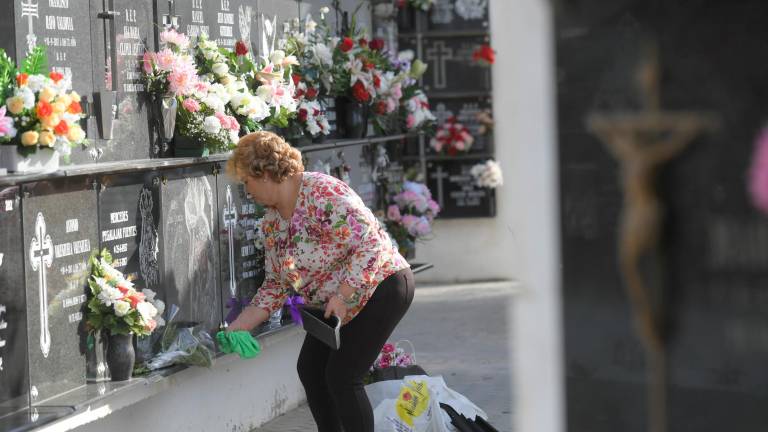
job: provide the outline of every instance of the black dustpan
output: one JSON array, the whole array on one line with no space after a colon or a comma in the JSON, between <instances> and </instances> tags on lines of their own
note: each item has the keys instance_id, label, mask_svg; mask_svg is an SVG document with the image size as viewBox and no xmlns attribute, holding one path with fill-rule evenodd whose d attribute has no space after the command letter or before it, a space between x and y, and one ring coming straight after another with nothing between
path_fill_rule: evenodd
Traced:
<instances>
[{"instance_id":1,"label":"black dustpan","mask_svg":"<svg viewBox=\"0 0 768 432\"><path fill-rule=\"evenodd\" d=\"M444 403L440 403L441 408L448 414L451 419L452 424L456 427L459 432L498 432L498 430L496 429L480 416L476 416L475 420L468 419L450 406Z\"/></svg>"}]
</instances>

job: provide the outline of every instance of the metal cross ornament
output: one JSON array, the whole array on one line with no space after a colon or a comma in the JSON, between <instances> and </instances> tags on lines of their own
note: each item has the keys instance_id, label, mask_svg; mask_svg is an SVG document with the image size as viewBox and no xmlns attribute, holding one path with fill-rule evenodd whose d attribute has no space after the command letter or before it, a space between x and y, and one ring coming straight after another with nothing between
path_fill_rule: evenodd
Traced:
<instances>
[{"instance_id":1,"label":"metal cross ornament","mask_svg":"<svg viewBox=\"0 0 768 432\"><path fill-rule=\"evenodd\" d=\"M47 234L45 220L43 215L40 211L36 217L35 228L35 237L32 238L30 245L29 255L31 266L33 272L38 272L38 277L40 308L39 312L40 332L40 346L43 356L47 358L49 354L51 345L51 338L48 319L48 308L47 287L46 268L50 268L52 264L54 256L53 244L50 235Z\"/></svg>"},{"instance_id":2,"label":"metal cross ornament","mask_svg":"<svg viewBox=\"0 0 768 432\"><path fill-rule=\"evenodd\" d=\"M228 239L229 264L230 282L230 290L232 297L236 296L235 268L234 257L234 233L238 217L236 208L234 205L231 190L231 186L227 184L226 199L226 205L223 211L223 221L227 231Z\"/></svg>"},{"instance_id":3,"label":"metal cross ornament","mask_svg":"<svg viewBox=\"0 0 768 432\"><path fill-rule=\"evenodd\" d=\"M28 31L26 36L27 48L27 54L31 53L37 43L37 38L34 33L33 18L39 18L39 3L35 0L22 0L21 5L21 17L28 17Z\"/></svg>"}]
</instances>

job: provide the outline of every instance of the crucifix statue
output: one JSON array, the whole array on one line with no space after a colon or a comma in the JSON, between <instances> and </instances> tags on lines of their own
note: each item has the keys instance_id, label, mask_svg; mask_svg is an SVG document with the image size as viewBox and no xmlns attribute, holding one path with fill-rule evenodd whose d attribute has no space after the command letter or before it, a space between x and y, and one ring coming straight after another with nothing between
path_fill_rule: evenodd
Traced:
<instances>
[{"instance_id":1,"label":"crucifix statue","mask_svg":"<svg viewBox=\"0 0 768 432\"><path fill-rule=\"evenodd\" d=\"M588 119L588 129L603 141L608 150L619 162L624 199L618 248L620 270L632 310L634 326L644 348L648 378L647 396L649 413L648 431L653 432L665 432L667 427L666 404L666 345L663 319L664 293L662 288L660 242L663 220L663 205L655 190L656 174L660 167L682 153L695 137L704 131L717 128L717 121L712 115L698 112L670 112L660 110L659 69L656 51L652 50L648 59L641 67L637 77L644 101L644 109L635 112L591 114Z\"/></svg>"},{"instance_id":2,"label":"crucifix statue","mask_svg":"<svg viewBox=\"0 0 768 432\"><path fill-rule=\"evenodd\" d=\"M35 237L33 237L30 246L29 255L32 271L38 272L39 295L40 307L39 315L40 327L40 346L44 359L49 355L51 344L51 339L48 318L48 306L47 289L46 268L50 268L52 264L54 254L52 241L50 236L46 231L46 224L42 213L38 213L35 224Z\"/></svg>"}]
</instances>

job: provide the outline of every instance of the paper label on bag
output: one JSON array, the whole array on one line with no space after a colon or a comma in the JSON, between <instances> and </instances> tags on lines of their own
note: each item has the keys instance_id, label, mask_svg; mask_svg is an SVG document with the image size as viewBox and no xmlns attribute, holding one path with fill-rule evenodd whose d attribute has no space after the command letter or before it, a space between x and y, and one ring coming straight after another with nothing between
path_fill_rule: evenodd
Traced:
<instances>
[{"instance_id":1,"label":"paper label on bag","mask_svg":"<svg viewBox=\"0 0 768 432\"><path fill-rule=\"evenodd\" d=\"M430 405L430 394L426 381L406 381L399 394L396 403L396 411L400 419L410 426L414 426L414 418L421 417Z\"/></svg>"}]
</instances>

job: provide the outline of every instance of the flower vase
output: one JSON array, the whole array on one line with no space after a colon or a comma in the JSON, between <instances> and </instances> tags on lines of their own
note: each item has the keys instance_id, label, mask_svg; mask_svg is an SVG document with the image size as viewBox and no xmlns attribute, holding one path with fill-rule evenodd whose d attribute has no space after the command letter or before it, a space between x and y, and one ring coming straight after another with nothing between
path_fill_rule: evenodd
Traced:
<instances>
[{"instance_id":1,"label":"flower vase","mask_svg":"<svg viewBox=\"0 0 768 432\"><path fill-rule=\"evenodd\" d=\"M52 172L58 170L60 156L59 152L51 148L39 148L35 151L32 151L26 156L20 153L17 145L0 145L0 168L5 168L9 173L26 174Z\"/></svg>"},{"instance_id":2,"label":"flower vase","mask_svg":"<svg viewBox=\"0 0 768 432\"><path fill-rule=\"evenodd\" d=\"M178 102L176 98L171 96L159 96L153 95L151 99L151 105L156 129L158 136L159 144L155 146L155 154L161 157L170 157L174 155L170 145L174 135Z\"/></svg>"},{"instance_id":3,"label":"flower vase","mask_svg":"<svg viewBox=\"0 0 768 432\"><path fill-rule=\"evenodd\" d=\"M109 334L108 339L108 344L106 358L112 381L125 381L131 378L135 362L135 352L133 344L133 334L121 335L123 334Z\"/></svg>"},{"instance_id":4,"label":"flower vase","mask_svg":"<svg viewBox=\"0 0 768 432\"><path fill-rule=\"evenodd\" d=\"M355 101L349 98L339 98L336 100L337 122L337 126L340 137L345 138L353 139L366 138L368 130L368 106Z\"/></svg>"},{"instance_id":5,"label":"flower vase","mask_svg":"<svg viewBox=\"0 0 768 432\"><path fill-rule=\"evenodd\" d=\"M191 137L181 136L176 136L173 140L173 148L175 157L204 157L209 155L209 150L204 143Z\"/></svg>"}]
</instances>

